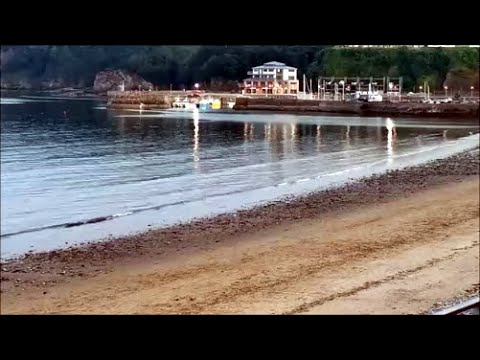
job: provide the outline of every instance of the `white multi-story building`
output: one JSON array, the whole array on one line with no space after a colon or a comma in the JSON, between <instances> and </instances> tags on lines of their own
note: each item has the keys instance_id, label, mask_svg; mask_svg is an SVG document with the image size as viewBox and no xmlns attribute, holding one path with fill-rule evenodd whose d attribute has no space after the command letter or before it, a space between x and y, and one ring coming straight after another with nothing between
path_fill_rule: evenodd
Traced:
<instances>
[{"instance_id":1,"label":"white multi-story building","mask_svg":"<svg viewBox=\"0 0 480 360\"><path fill-rule=\"evenodd\" d=\"M250 77L243 80L243 93L248 94L297 94L298 92L299 83L297 77L297 68L292 67L280 62L272 61L259 66L253 67L251 71L247 73Z\"/></svg>"}]
</instances>

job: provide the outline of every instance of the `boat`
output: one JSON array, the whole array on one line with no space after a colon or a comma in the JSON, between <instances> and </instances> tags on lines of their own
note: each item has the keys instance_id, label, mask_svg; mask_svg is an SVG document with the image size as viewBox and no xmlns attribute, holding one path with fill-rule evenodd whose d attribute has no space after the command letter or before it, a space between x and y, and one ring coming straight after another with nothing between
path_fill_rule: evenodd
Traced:
<instances>
[{"instance_id":1,"label":"boat","mask_svg":"<svg viewBox=\"0 0 480 360\"><path fill-rule=\"evenodd\" d=\"M187 97L183 98L177 97L173 103L172 102L172 107L175 108L189 110L193 110L191 109L197 108L197 102Z\"/></svg>"},{"instance_id":2,"label":"boat","mask_svg":"<svg viewBox=\"0 0 480 360\"><path fill-rule=\"evenodd\" d=\"M198 91L194 91L189 94L183 98L177 97L171 106L175 109L188 110L190 111L196 108L202 111L220 110L222 108L222 104L220 99L215 99L211 97L205 98L203 94ZM231 108L233 108L234 103L227 105Z\"/></svg>"},{"instance_id":3,"label":"boat","mask_svg":"<svg viewBox=\"0 0 480 360\"><path fill-rule=\"evenodd\" d=\"M211 109L211 104L208 100L202 99L204 100L199 101L199 109L202 111L206 111Z\"/></svg>"}]
</instances>

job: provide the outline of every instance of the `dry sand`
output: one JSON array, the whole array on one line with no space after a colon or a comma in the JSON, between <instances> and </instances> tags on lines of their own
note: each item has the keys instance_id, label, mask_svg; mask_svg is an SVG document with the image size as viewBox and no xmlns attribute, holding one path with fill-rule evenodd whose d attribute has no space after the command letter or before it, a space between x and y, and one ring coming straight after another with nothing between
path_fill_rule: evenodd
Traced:
<instances>
[{"instance_id":1,"label":"dry sand","mask_svg":"<svg viewBox=\"0 0 480 360\"><path fill-rule=\"evenodd\" d=\"M89 268L85 277L66 276L49 284L27 283L28 275L33 280L38 273L7 273L8 280L2 282L12 283L19 274L26 276L17 286L2 287L1 313L84 314L341 314L412 314L426 312L438 302L466 292L478 292L479 272L479 176L465 176L459 181L453 181L379 203L372 203L361 207L341 208L323 215L276 224L250 232L219 235L228 238L214 246L192 251L181 251L174 255L136 257L137 261L119 261L102 274L92 275ZM16 270L26 267L25 263L2 264Z\"/></svg>"}]
</instances>

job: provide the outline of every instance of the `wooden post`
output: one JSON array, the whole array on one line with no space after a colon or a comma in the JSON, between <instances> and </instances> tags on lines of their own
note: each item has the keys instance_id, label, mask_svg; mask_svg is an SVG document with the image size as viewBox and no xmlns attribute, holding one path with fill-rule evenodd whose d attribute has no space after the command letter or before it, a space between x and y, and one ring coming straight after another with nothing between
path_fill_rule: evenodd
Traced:
<instances>
[{"instance_id":1,"label":"wooden post","mask_svg":"<svg viewBox=\"0 0 480 360\"><path fill-rule=\"evenodd\" d=\"M386 93L388 93L388 100L390 100L389 87L390 82L390 78L391 77L387 76L386 81Z\"/></svg>"},{"instance_id":2,"label":"wooden post","mask_svg":"<svg viewBox=\"0 0 480 360\"><path fill-rule=\"evenodd\" d=\"M318 78L317 81L317 98L319 101L320 97L320 78Z\"/></svg>"},{"instance_id":3,"label":"wooden post","mask_svg":"<svg viewBox=\"0 0 480 360\"><path fill-rule=\"evenodd\" d=\"M303 98L305 98L306 92L306 77L304 73L303 75Z\"/></svg>"},{"instance_id":4,"label":"wooden post","mask_svg":"<svg viewBox=\"0 0 480 360\"><path fill-rule=\"evenodd\" d=\"M403 77L400 77L399 80L399 100L401 101L402 86L403 82Z\"/></svg>"}]
</instances>

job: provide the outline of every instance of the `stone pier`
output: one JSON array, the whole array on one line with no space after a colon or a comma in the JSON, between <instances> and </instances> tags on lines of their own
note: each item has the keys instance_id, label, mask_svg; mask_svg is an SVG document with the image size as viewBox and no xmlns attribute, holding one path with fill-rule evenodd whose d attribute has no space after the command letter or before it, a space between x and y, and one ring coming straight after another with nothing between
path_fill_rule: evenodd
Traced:
<instances>
[{"instance_id":1,"label":"stone pier","mask_svg":"<svg viewBox=\"0 0 480 360\"><path fill-rule=\"evenodd\" d=\"M178 98L183 99L192 93L188 91L109 91L107 94L107 106L111 108L124 109L138 109L142 103L144 105L141 107L145 110L150 109L162 109L171 108L174 101ZM228 108L228 102L235 102L239 94L219 93L203 93L200 98L210 98L214 100L220 100L223 108Z\"/></svg>"}]
</instances>

